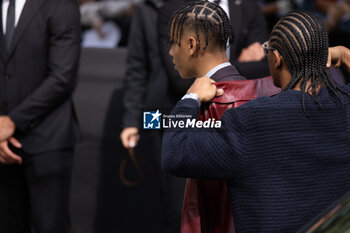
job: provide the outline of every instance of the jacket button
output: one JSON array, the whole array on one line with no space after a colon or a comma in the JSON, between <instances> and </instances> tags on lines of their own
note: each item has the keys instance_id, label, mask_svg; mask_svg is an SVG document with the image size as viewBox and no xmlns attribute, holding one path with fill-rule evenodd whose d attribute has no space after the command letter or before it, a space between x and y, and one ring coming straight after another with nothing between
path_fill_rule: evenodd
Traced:
<instances>
[{"instance_id":1,"label":"jacket button","mask_svg":"<svg viewBox=\"0 0 350 233\"><path fill-rule=\"evenodd\" d=\"M11 79L11 75L9 74L6 75L6 80L7 80Z\"/></svg>"}]
</instances>

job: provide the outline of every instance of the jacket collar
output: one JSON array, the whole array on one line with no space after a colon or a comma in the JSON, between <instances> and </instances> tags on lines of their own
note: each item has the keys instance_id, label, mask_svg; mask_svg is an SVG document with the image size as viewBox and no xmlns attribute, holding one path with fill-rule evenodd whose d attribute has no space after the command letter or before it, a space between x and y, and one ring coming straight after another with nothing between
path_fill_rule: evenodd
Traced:
<instances>
[{"instance_id":1,"label":"jacket collar","mask_svg":"<svg viewBox=\"0 0 350 233\"><path fill-rule=\"evenodd\" d=\"M5 62L7 57L7 51L5 43L5 38L3 33L2 12L2 1L0 1L1 5L0 10L0 55L3 61Z\"/></svg>"},{"instance_id":2,"label":"jacket collar","mask_svg":"<svg viewBox=\"0 0 350 233\"><path fill-rule=\"evenodd\" d=\"M263 78L248 80L232 81L215 83L216 87L224 90L224 94L219 97L215 97L211 102L218 103L233 103L239 101L247 101L255 99L259 97L266 96L272 96L277 94L281 92L281 89L276 87L273 83L272 77L271 76Z\"/></svg>"},{"instance_id":3,"label":"jacket collar","mask_svg":"<svg viewBox=\"0 0 350 233\"><path fill-rule=\"evenodd\" d=\"M239 74L239 73L235 67L231 65L227 66L226 66L216 71L210 78L217 82L227 81L244 80L245 80L245 78Z\"/></svg>"},{"instance_id":4,"label":"jacket collar","mask_svg":"<svg viewBox=\"0 0 350 233\"><path fill-rule=\"evenodd\" d=\"M39 8L40 6L45 0L26 0L26 2L23 9L19 20L14 32L10 46L9 50L6 49L4 41L4 36L2 32L2 10L0 10L0 25L1 29L0 42L0 50L1 56L5 62L11 57L17 44L23 35L24 32L28 24Z\"/></svg>"}]
</instances>

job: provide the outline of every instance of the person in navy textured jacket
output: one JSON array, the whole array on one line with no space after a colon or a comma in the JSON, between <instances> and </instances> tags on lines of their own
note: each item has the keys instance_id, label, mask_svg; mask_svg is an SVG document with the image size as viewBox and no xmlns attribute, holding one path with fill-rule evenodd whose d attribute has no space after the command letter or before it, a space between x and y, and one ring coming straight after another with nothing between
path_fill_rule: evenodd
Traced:
<instances>
[{"instance_id":1,"label":"person in navy textured jacket","mask_svg":"<svg viewBox=\"0 0 350 233\"><path fill-rule=\"evenodd\" d=\"M350 190L350 111L350 86L339 87L332 80L326 67L328 54L328 35L321 19L309 13L299 11L290 13L280 20L271 33L269 41L264 44L275 85L282 88L282 92L272 97L264 97L248 102L240 107L226 111L222 118L222 127L218 129L192 129L174 128L166 130L163 138L162 155L162 167L171 174L184 177L218 179L225 180L228 185L236 232L295 232L334 201ZM190 115L193 119L197 119L200 103L208 102L216 95L222 94L222 90L218 90L208 77L197 78L188 91L189 95L180 100L171 113L175 115ZM189 4L177 14L187 16L182 20L172 22L173 31L183 21L185 26L183 30L176 30L175 34L187 33L187 36L176 36L181 43L172 43L172 49L186 48L196 25L195 20L201 20L201 15L196 16L195 12L201 12L199 6ZM181 59L192 60L185 54L181 54ZM205 33L199 29L201 37ZM191 41L199 39L194 36ZM184 69L179 73L187 73Z\"/></svg>"}]
</instances>

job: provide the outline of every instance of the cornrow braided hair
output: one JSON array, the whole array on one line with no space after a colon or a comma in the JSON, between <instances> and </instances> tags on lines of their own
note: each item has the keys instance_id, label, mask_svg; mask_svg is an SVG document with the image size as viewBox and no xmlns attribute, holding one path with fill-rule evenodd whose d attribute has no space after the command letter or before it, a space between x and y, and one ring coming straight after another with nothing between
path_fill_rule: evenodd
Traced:
<instances>
[{"instance_id":1,"label":"cornrow braided hair","mask_svg":"<svg viewBox=\"0 0 350 233\"><path fill-rule=\"evenodd\" d=\"M228 45L232 44L234 40L234 35L232 26L228 17L223 9L219 6L207 1L202 0L198 1L191 1L187 3L182 7L175 12L170 21L171 25L170 43L176 43L181 47L181 42L182 34L185 28L194 29L199 44L198 51L204 43L200 39L200 33L203 33L205 39L203 49L204 51L208 46L209 42L219 46L226 49Z\"/></svg>"},{"instance_id":2,"label":"cornrow braided hair","mask_svg":"<svg viewBox=\"0 0 350 233\"><path fill-rule=\"evenodd\" d=\"M311 92L312 97L319 103L317 97L317 89L326 86L335 97L343 103L342 98L342 93L350 97L350 94L340 89L330 76L329 70L326 67L328 56L328 34L324 24L319 17L311 13L304 11L292 11L282 18L275 26L272 31L269 42L271 47L277 50L278 52L284 60L288 68L291 73L292 77L285 89L293 89L300 81L300 88L303 94L302 97L302 103L304 111L306 112L305 101L305 93ZM306 89L307 84L310 79L312 84Z\"/></svg>"}]
</instances>

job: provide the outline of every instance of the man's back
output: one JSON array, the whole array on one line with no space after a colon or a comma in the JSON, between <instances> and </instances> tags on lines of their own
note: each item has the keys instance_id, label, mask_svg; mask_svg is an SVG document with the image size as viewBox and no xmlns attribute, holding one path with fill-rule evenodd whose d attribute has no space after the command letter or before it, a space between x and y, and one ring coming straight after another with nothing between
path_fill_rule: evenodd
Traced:
<instances>
[{"instance_id":1,"label":"man's back","mask_svg":"<svg viewBox=\"0 0 350 233\"><path fill-rule=\"evenodd\" d=\"M328 92L324 87L319 94L321 108L310 96L306 96L306 113L301 104L301 92L292 90L285 91L274 97L262 98L242 106L237 112L239 120L244 128L244 148L240 148L245 152L245 164L237 177L228 182L235 224L237 232L294 232L301 227L300 223L306 223L350 189L350 182L346 174L350 174L350 125L347 121L350 113L350 106L340 108L330 97Z\"/></svg>"},{"instance_id":2,"label":"man's back","mask_svg":"<svg viewBox=\"0 0 350 233\"><path fill-rule=\"evenodd\" d=\"M328 91L325 87L319 94L320 107L311 96L305 95L306 113L303 109L301 100L302 96L301 92L293 90L287 90L273 97L264 97L248 102L240 107L226 111L222 119L223 129L191 134L190 138L180 131L166 132L163 141L163 166L168 172L187 177L220 179L227 180L236 232L295 232L320 212L350 189L350 181L347 176L350 172L350 127L347 121L350 111L350 104L342 108L330 98ZM179 102L172 114L184 114L186 108L195 108L196 104L188 100ZM179 146L186 136L186 145ZM345 90L349 92L350 88L346 86ZM199 143L205 141L205 145Z\"/></svg>"}]
</instances>

